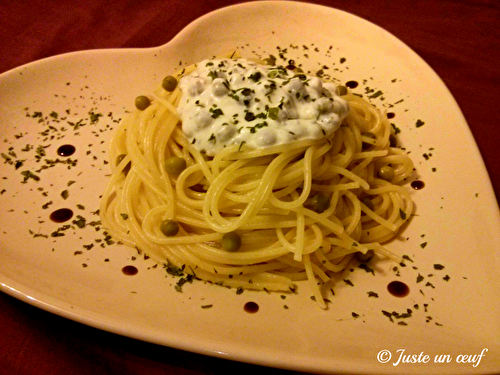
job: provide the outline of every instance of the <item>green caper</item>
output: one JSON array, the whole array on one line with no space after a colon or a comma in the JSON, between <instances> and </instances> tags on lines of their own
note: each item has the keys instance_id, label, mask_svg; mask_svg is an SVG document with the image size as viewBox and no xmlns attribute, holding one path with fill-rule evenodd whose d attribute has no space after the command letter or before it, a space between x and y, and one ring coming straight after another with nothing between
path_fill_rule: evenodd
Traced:
<instances>
[{"instance_id":1,"label":"green caper","mask_svg":"<svg viewBox=\"0 0 500 375\"><path fill-rule=\"evenodd\" d=\"M398 143L397 141L397 137L393 134L392 133L389 137L390 148L391 147L397 147Z\"/></svg>"},{"instance_id":2,"label":"green caper","mask_svg":"<svg viewBox=\"0 0 500 375\"><path fill-rule=\"evenodd\" d=\"M185 169L187 165L186 160L180 157L170 157L166 159L165 164L165 168L168 174L171 175L177 176L178 175Z\"/></svg>"},{"instance_id":3,"label":"green caper","mask_svg":"<svg viewBox=\"0 0 500 375\"><path fill-rule=\"evenodd\" d=\"M279 76L280 72L277 70L273 70L269 72L267 76L272 79L273 79Z\"/></svg>"},{"instance_id":4,"label":"green caper","mask_svg":"<svg viewBox=\"0 0 500 375\"><path fill-rule=\"evenodd\" d=\"M162 86L165 90L170 92L174 91L177 86L177 81L175 77L171 76L167 76L163 79L162 83Z\"/></svg>"},{"instance_id":5,"label":"green caper","mask_svg":"<svg viewBox=\"0 0 500 375\"><path fill-rule=\"evenodd\" d=\"M371 199L367 197L364 198L360 201L368 208L373 211L374 209L374 205Z\"/></svg>"},{"instance_id":6,"label":"green caper","mask_svg":"<svg viewBox=\"0 0 500 375\"><path fill-rule=\"evenodd\" d=\"M176 235L179 231L179 225L175 220L171 220L167 219L168 220L163 220L160 224L160 229L163 234L168 237L171 237Z\"/></svg>"},{"instance_id":7,"label":"green caper","mask_svg":"<svg viewBox=\"0 0 500 375\"><path fill-rule=\"evenodd\" d=\"M356 259L360 261L361 262L367 262L371 260L374 256L374 251L370 249L364 254L361 252L357 252L355 255Z\"/></svg>"},{"instance_id":8,"label":"green caper","mask_svg":"<svg viewBox=\"0 0 500 375\"><path fill-rule=\"evenodd\" d=\"M366 133L362 133L362 136L374 139L376 139L376 135L374 133L370 132L364 132ZM362 149L364 150L370 148L374 144L363 141L362 144Z\"/></svg>"},{"instance_id":9,"label":"green caper","mask_svg":"<svg viewBox=\"0 0 500 375\"><path fill-rule=\"evenodd\" d=\"M389 181L390 181L394 178L395 174L394 170L392 167L388 166L384 166L380 168L378 172L378 177L384 180Z\"/></svg>"},{"instance_id":10,"label":"green caper","mask_svg":"<svg viewBox=\"0 0 500 375\"><path fill-rule=\"evenodd\" d=\"M135 98L135 105L137 109L142 110L144 110L150 106L151 102L149 98L146 96L142 95Z\"/></svg>"},{"instance_id":11,"label":"green caper","mask_svg":"<svg viewBox=\"0 0 500 375\"><path fill-rule=\"evenodd\" d=\"M348 92L347 88L344 86L341 85L337 86L337 94L341 96L346 95Z\"/></svg>"},{"instance_id":12,"label":"green caper","mask_svg":"<svg viewBox=\"0 0 500 375\"><path fill-rule=\"evenodd\" d=\"M319 192L311 198L306 201L306 207L309 208L315 212L320 213L322 213L329 208L330 204L330 199L326 194Z\"/></svg>"},{"instance_id":13,"label":"green caper","mask_svg":"<svg viewBox=\"0 0 500 375\"><path fill-rule=\"evenodd\" d=\"M127 155L125 154L121 154L117 156L116 161L116 166L118 166L123 160ZM122 171L125 175L126 174L130 171L131 165L130 161L123 169Z\"/></svg>"},{"instance_id":14,"label":"green caper","mask_svg":"<svg viewBox=\"0 0 500 375\"><path fill-rule=\"evenodd\" d=\"M235 232L224 233L221 243L222 248L226 251L230 252L234 252L238 250L241 246L241 237Z\"/></svg>"},{"instance_id":15,"label":"green caper","mask_svg":"<svg viewBox=\"0 0 500 375\"><path fill-rule=\"evenodd\" d=\"M277 120L279 119L279 114L280 110L279 107L272 107L268 109L268 116L270 119Z\"/></svg>"},{"instance_id":16,"label":"green caper","mask_svg":"<svg viewBox=\"0 0 500 375\"><path fill-rule=\"evenodd\" d=\"M268 65L275 65L276 63L276 58L274 56L270 55L269 57L264 59L264 60L267 66Z\"/></svg>"}]
</instances>

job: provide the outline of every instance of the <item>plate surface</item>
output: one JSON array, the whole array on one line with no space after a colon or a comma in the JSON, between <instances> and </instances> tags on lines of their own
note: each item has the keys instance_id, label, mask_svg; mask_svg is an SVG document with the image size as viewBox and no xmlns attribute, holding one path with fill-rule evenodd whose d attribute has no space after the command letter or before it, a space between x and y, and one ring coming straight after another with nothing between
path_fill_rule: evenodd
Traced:
<instances>
[{"instance_id":1,"label":"plate surface","mask_svg":"<svg viewBox=\"0 0 500 375\"><path fill-rule=\"evenodd\" d=\"M218 10L195 21L170 42L157 48L85 51L52 57L0 74L0 112L2 135L0 173L0 290L45 310L95 327L142 340L209 355L258 364L312 372L387 373L443 373L496 372L500 361L499 280L500 259L492 253L500 245L500 219L497 204L484 165L462 113L439 77L414 52L385 30L350 14L330 8L293 2L253 2ZM199 282L184 285L180 294L175 288L177 280L135 250L112 243L98 222L97 207L109 173L106 154L112 132L137 95L151 93L164 76L184 66L235 49L244 57L275 55L284 64L290 60L312 72L320 70L342 83L357 81L354 92L365 96L378 107L396 115L390 120L401 130L400 138L415 162L417 178L425 183L424 189L411 191L417 207L409 226L388 247L406 258L403 266L383 261L373 264L374 274L354 264L337 278L327 311L320 310L310 299L305 286L295 296L231 290ZM401 280L411 288L408 297L396 298L386 290L392 280ZM429 363L396 363L401 354L422 354L430 356ZM50 219L51 213L65 207L74 213L70 220L59 224ZM72 156L57 155L62 145L76 146ZM245 313L244 304L250 301L258 303L258 313ZM121 270L129 264L139 269L137 275L127 275ZM465 355L476 355L474 363L458 363ZM382 350L389 350L393 357L383 364L384 355L377 357ZM449 355L450 363L434 363L439 355Z\"/></svg>"}]
</instances>

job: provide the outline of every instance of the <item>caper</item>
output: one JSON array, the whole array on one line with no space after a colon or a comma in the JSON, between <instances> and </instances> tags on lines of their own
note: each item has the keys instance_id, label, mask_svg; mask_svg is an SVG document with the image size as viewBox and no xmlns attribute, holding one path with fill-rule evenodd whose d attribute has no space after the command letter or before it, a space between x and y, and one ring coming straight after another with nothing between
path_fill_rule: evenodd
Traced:
<instances>
[{"instance_id":1,"label":"caper","mask_svg":"<svg viewBox=\"0 0 500 375\"><path fill-rule=\"evenodd\" d=\"M272 79L273 79L279 76L280 72L277 70L273 70L268 73L268 77Z\"/></svg>"},{"instance_id":2,"label":"caper","mask_svg":"<svg viewBox=\"0 0 500 375\"><path fill-rule=\"evenodd\" d=\"M367 197L364 198L360 201L368 208L373 211L374 209L374 205L371 199Z\"/></svg>"},{"instance_id":3,"label":"caper","mask_svg":"<svg viewBox=\"0 0 500 375\"><path fill-rule=\"evenodd\" d=\"M397 147L398 142L397 141L397 137L393 134L392 133L389 137L390 147Z\"/></svg>"},{"instance_id":4,"label":"caper","mask_svg":"<svg viewBox=\"0 0 500 375\"><path fill-rule=\"evenodd\" d=\"M172 220L166 219L168 220L163 220L160 224L160 229L163 234L168 237L171 237L176 235L179 231L179 225L176 220Z\"/></svg>"},{"instance_id":5,"label":"caper","mask_svg":"<svg viewBox=\"0 0 500 375\"><path fill-rule=\"evenodd\" d=\"M361 262L367 262L371 260L374 256L374 251L370 249L366 253L358 252L355 255L356 259L360 261Z\"/></svg>"},{"instance_id":6,"label":"caper","mask_svg":"<svg viewBox=\"0 0 500 375\"><path fill-rule=\"evenodd\" d=\"M177 176L178 175L186 168L187 164L186 165L186 160L180 157L170 157L166 159L165 164L165 168L168 174L171 175Z\"/></svg>"},{"instance_id":7,"label":"caper","mask_svg":"<svg viewBox=\"0 0 500 375\"><path fill-rule=\"evenodd\" d=\"M264 59L264 60L267 66L268 65L275 65L276 63L276 59L275 57L271 55L272 56L268 56L270 57Z\"/></svg>"},{"instance_id":8,"label":"caper","mask_svg":"<svg viewBox=\"0 0 500 375\"><path fill-rule=\"evenodd\" d=\"M116 161L116 166L118 166L123 160L127 155L125 154L121 154L117 156ZM130 162L123 168L122 172L125 174L127 174L129 171L131 167L131 163Z\"/></svg>"},{"instance_id":9,"label":"caper","mask_svg":"<svg viewBox=\"0 0 500 375\"><path fill-rule=\"evenodd\" d=\"M315 212L320 213L322 213L329 208L330 204L330 199L326 194L319 192L311 198L306 201L306 207L309 208Z\"/></svg>"},{"instance_id":10,"label":"caper","mask_svg":"<svg viewBox=\"0 0 500 375\"><path fill-rule=\"evenodd\" d=\"M142 95L135 98L135 105L137 109L142 110L144 110L150 106L151 102L149 98L146 96Z\"/></svg>"},{"instance_id":11,"label":"caper","mask_svg":"<svg viewBox=\"0 0 500 375\"><path fill-rule=\"evenodd\" d=\"M162 86L165 90L170 92L174 91L177 86L177 81L175 77L171 76L167 76L163 79L162 83Z\"/></svg>"},{"instance_id":12,"label":"caper","mask_svg":"<svg viewBox=\"0 0 500 375\"><path fill-rule=\"evenodd\" d=\"M277 120L279 119L279 111L280 111L279 107L272 107L268 109L268 116L270 119Z\"/></svg>"},{"instance_id":13,"label":"caper","mask_svg":"<svg viewBox=\"0 0 500 375\"><path fill-rule=\"evenodd\" d=\"M347 88L344 86L341 85L337 86L337 94L341 96L346 95L348 92Z\"/></svg>"},{"instance_id":14,"label":"caper","mask_svg":"<svg viewBox=\"0 0 500 375\"><path fill-rule=\"evenodd\" d=\"M389 181L390 181L394 178L395 174L394 170L392 167L388 166L384 166L380 168L378 172L378 177L384 180Z\"/></svg>"},{"instance_id":15,"label":"caper","mask_svg":"<svg viewBox=\"0 0 500 375\"><path fill-rule=\"evenodd\" d=\"M221 243L222 248L226 251L230 252L234 252L238 250L241 246L241 237L235 232L229 232L224 234Z\"/></svg>"},{"instance_id":16,"label":"caper","mask_svg":"<svg viewBox=\"0 0 500 375\"><path fill-rule=\"evenodd\" d=\"M362 136L374 139L376 139L376 135L374 133L370 132L366 132L362 134ZM362 148L363 150L367 149L373 145L374 144L363 141L362 144Z\"/></svg>"}]
</instances>

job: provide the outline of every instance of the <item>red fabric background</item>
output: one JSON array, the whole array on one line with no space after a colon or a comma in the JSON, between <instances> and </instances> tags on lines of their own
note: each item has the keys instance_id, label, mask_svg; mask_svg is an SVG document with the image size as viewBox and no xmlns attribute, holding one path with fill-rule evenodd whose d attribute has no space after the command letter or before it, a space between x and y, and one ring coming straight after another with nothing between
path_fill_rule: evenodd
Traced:
<instances>
[{"instance_id":1,"label":"red fabric background","mask_svg":"<svg viewBox=\"0 0 500 375\"><path fill-rule=\"evenodd\" d=\"M399 1L383 0L357 1L327 0L314 2L345 10L369 20L391 32L416 51L442 78L456 99L468 122L487 166L498 199L500 195L500 163L498 153L500 142L499 90L500 84L500 2L493 0L403 0ZM184 1L178 0L120 1L89 0L29 1L3 0L0 5L0 73L35 60L62 53L86 49L129 47L150 47L164 44L190 22L207 12L238 2L229 0L217 1ZM158 346L118 336L79 324L45 312L0 293L0 374L222 374L255 371L277 374L289 372L261 368ZM473 176L474 171L463 171Z\"/></svg>"}]
</instances>

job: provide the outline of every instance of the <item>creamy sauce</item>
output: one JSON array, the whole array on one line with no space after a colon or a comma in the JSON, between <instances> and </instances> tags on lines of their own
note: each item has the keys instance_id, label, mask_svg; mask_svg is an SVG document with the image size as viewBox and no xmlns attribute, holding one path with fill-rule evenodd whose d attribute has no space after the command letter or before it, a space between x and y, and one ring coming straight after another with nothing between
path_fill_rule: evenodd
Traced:
<instances>
[{"instance_id":1,"label":"creamy sauce","mask_svg":"<svg viewBox=\"0 0 500 375\"><path fill-rule=\"evenodd\" d=\"M180 80L180 88L183 94L178 109L182 122L182 130L191 143L198 149L211 157L223 148L232 145L245 145L253 149L283 144L302 139L318 139L329 136L338 129L349 110L348 103L336 94L336 84L323 82L318 77L310 76L278 66L266 66L244 59L217 59L200 62L196 70Z\"/></svg>"}]
</instances>

